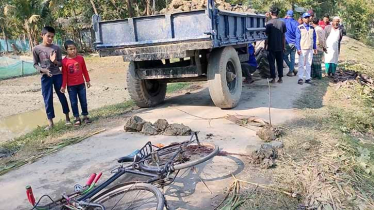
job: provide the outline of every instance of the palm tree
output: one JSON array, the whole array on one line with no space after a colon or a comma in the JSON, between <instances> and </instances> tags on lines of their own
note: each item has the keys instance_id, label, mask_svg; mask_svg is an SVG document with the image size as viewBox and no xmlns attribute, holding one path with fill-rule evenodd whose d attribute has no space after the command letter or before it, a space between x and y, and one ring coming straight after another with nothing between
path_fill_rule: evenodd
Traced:
<instances>
[{"instance_id":1,"label":"palm tree","mask_svg":"<svg viewBox=\"0 0 374 210\"><path fill-rule=\"evenodd\" d=\"M22 25L20 26L27 35L29 42L31 50L32 50L34 46L38 43L38 37L40 33L41 25L41 15L45 9L49 5L49 1L37 0L14 0L10 1L13 6L17 8L13 11L14 15L18 20L22 22Z\"/></svg>"},{"instance_id":2,"label":"palm tree","mask_svg":"<svg viewBox=\"0 0 374 210\"><path fill-rule=\"evenodd\" d=\"M12 9L16 8L8 4L2 4L4 3L3 1L0 5L0 11L2 11L0 14L0 23L3 36L3 37L5 41L5 49L7 53L9 51L8 46L8 41L7 30L6 26L12 25L11 24L11 19L12 19L10 15Z\"/></svg>"}]
</instances>

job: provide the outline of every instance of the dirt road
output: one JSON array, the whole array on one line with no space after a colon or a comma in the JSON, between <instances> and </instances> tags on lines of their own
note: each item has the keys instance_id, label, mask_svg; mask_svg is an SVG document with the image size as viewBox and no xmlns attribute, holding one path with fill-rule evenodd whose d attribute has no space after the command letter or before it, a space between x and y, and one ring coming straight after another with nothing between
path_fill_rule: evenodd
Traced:
<instances>
[{"instance_id":1,"label":"dirt road","mask_svg":"<svg viewBox=\"0 0 374 210\"><path fill-rule=\"evenodd\" d=\"M129 154L149 141L166 144L170 142L186 140L186 137L144 136L139 134L125 133L122 125L92 137L78 144L64 148L59 152L43 158L36 162L4 175L0 177L0 187L3 192L0 198L0 209L23 209L30 207L25 196L25 186L29 184L34 187L34 193L38 198L43 194L49 194L56 198L63 192L71 192L75 183L83 183L91 173L104 171L104 178L110 177L110 169L116 166L115 158ZM141 109L131 114L137 114L146 120L153 122L160 118L166 119L172 123L182 123L189 126L194 130L200 131L199 137L205 141L216 143L224 151L236 153L243 153L258 146L263 142L255 135L257 131L241 127L223 118L226 114L255 116L268 119L268 89L266 80L260 80L249 86L244 86L241 103L237 108L230 110L222 110L214 106L211 100L206 85L190 94L181 93L177 96L170 98L162 105L153 109ZM243 177L247 180L265 184L271 181L254 172L257 168L251 169L244 167L248 164L247 159L233 156L227 157L216 157L207 164L199 167L197 173L190 171L185 171L175 183L165 190L166 197L172 207L183 209L213 209L222 198L225 189L232 182L231 174L236 174L237 178ZM273 123L278 124L298 117L297 112L293 107L293 103L300 95L306 86L297 85L297 77L284 78L284 84L272 84L272 99L273 103L272 114ZM202 184L201 179L205 180L209 190ZM209 133L213 134L212 138L204 139ZM210 121L206 118L219 118ZM117 78L112 81L122 80Z\"/></svg>"}]
</instances>

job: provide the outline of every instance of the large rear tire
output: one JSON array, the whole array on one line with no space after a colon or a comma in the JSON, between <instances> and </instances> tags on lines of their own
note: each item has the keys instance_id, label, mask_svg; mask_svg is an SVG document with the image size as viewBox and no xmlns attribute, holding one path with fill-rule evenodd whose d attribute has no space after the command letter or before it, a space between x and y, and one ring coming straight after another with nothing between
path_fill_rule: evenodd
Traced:
<instances>
[{"instance_id":1,"label":"large rear tire","mask_svg":"<svg viewBox=\"0 0 374 210\"><path fill-rule=\"evenodd\" d=\"M146 108L154 106L164 101L166 95L167 83L163 83L156 79L148 80L144 80L138 79L136 75L135 64L134 62L130 62L129 67L127 73L127 86L130 97L134 101L136 105L142 108Z\"/></svg>"},{"instance_id":2,"label":"large rear tire","mask_svg":"<svg viewBox=\"0 0 374 210\"><path fill-rule=\"evenodd\" d=\"M215 105L218 107L225 109L233 108L237 106L240 100L242 89L242 72L240 60L238 55L236 51L233 47L224 47L226 48L217 49L212 52L209 57L208 68L208 79L209 89L210 95Z\"/></svg>"}]
</instances>

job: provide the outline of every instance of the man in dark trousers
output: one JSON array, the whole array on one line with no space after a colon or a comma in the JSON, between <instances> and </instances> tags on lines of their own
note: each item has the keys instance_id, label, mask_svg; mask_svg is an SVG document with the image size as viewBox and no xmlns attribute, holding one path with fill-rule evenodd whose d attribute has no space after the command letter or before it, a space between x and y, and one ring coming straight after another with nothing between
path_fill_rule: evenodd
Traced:
<instances>
[{"instance_id":1,"label":"man in dark trousers","mask_svg":"<svg viewBox=\"0 0 374 210\"><path fill-rule=\"evenodd\" d=\"M292 77L293 75L297 76L297 72L295 69L295 59L296 49L295 44L296 34L296 30L299 24L294 18L294 14L292 10L288 10L286 18L282 19L285 23L286 24L287 32L285 33L286 45L284 55L284 60L289 68L289 71L287 75L288 76Z\"/></svg>"},{"instance_id":2,"label":"man in dark trousers","mask_svg":"<svg viewBox=\"0 0 374 210\"><path fill-rule=\"evenodd\" d=\"M277 63L278 75L279 78L278 83L282 83L283 71L283 56L285 49L285 34L287 30L285 24L282 20L278 18L279 8L275 7L270 8L270 12L272 19L267 22L266 29L266 33L268 38L265 42L265 47L269 52L268 57L271 74L271 79L272 77L271 83L275 83L276 74L275 73L275 59Z\"/></svg>"}]
</instances>

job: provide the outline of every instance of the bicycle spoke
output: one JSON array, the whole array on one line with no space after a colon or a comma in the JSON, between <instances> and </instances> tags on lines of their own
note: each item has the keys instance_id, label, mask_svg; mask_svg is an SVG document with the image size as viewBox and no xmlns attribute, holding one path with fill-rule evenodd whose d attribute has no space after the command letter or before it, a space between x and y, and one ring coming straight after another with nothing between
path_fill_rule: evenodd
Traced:
<instances>
[{"instance_id":1,"label":"bicycle spoke","mask_svg":"<svg viewBox=\"0 0 374 210\"><path fill-rule=\"evenodd\" d=\"M156 209L157 201L157 200L151 192L144 190L134 190L131 186L128 190L113 194L104 201L101 203L107 208L113 210L122 210L124 209L129 210L142 209L140 210L151 209Z\"/></svg>"}]
</instances>

